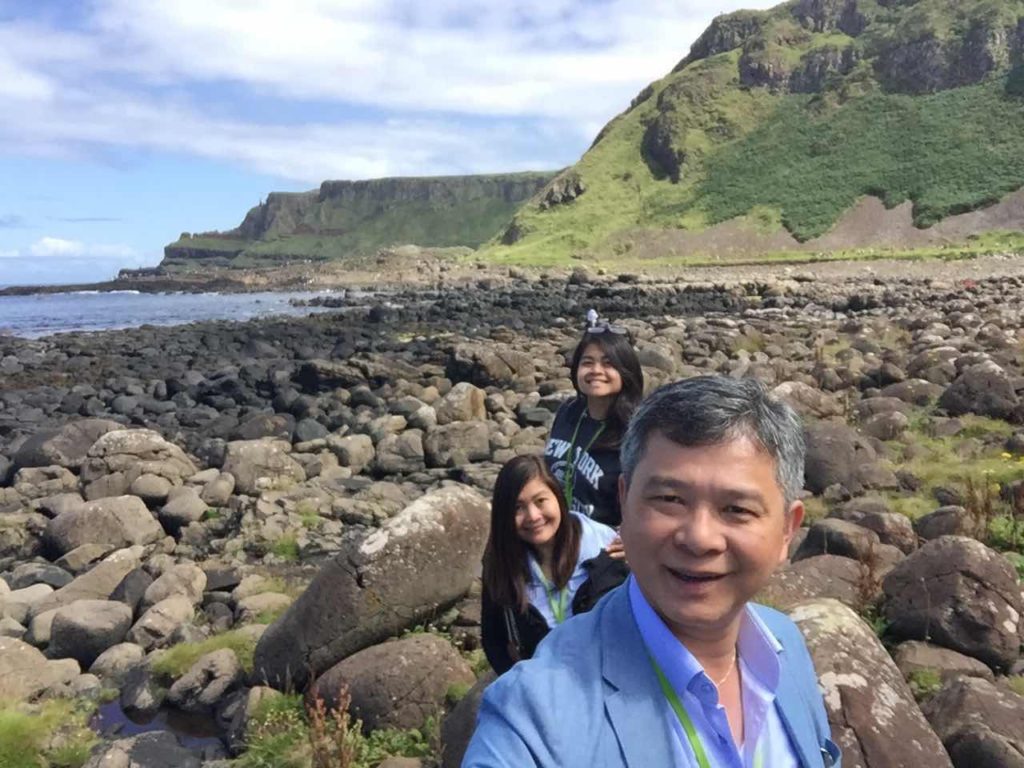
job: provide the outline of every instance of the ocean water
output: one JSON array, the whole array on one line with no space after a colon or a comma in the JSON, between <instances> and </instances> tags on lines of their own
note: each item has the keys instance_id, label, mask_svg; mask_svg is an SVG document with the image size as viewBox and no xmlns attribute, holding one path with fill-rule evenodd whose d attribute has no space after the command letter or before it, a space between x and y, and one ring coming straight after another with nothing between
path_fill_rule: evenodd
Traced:
<instances>
[{"instance_id":1,"label":"ocean water","mask_svg":"<svg viewBox=\"0 0 1024 768\"><path fill-rule=\"evenodd\" d=\"M291 300L311 298L325 294L309 292L225 294L209 293L177 293L145 294L134 291L103 292L81 291L68 293L42 294L26 296L0 296L0 333L27 338L34 338L68 331L93 331L149 325L174 325L203 320L247 320L266 315L304 315L323 310L312 307L296 307L291 304Z\"/></svg>"}]
</instances>

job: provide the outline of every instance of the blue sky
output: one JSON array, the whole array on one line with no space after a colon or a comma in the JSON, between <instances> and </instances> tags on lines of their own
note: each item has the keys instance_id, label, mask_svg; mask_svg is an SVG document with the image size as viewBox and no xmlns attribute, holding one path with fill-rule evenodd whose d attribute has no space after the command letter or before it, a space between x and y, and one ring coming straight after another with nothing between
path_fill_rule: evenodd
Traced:
<instances>
[{"instance_id":1,"label":"blue sky","mask_svg":"<svg viewBox=\"0 0 1024 768\"><path fill-rule=\"evenodd\" d=\"M323 180L553 169L574 163L599 131L643 86L669 72L716 13L775 5L775 0L709 3L686 0L509 0L162 0L0 0L0 263L0 285L92 281L112 277L119 268L157 264L164 246L184 231L230 229L268 192L313 189Z\"/></svg>"}]
</instances>

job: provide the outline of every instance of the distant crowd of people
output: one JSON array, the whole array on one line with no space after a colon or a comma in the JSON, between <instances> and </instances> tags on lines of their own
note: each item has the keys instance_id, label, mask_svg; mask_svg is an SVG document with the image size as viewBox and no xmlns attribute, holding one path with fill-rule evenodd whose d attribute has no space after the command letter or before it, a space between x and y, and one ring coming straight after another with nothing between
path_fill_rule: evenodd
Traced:
<instances>
[{"instance_id":1,"label":"distant crowd of people","mask_svg":"<svg viewBox=\"0 0 1024 768\"><path fill-rule=\"evenodd\" d=\"M611 766L643 767L815 768L839 766L813 664L798 628L783 614L750 601L787 557L790 540L801 523L804 452L802 425L791 407L771 397L757 380L702 376L667 384L643 399L644 377L628 328L602 319L592 310L568 366L575 395L558 408L543 456L517 456L503 466L494 485L489 538L483 560L482 645L498 679L484 692L475 732L463 761L464 768Z\"/></svg>"}]
</instances>

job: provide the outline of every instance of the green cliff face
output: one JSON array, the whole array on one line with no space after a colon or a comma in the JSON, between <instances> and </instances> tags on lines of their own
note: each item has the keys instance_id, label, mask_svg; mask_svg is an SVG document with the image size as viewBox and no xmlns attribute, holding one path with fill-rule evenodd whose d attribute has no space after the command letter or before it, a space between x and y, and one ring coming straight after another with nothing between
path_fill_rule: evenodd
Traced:
<instances>
[{"instance_id":1,"label":"green cliff face","mask_svg":"<svg viewBox=\"0 0 1024 768\"><path fill-rule=\"evenodd\" d=\"M802 242L823 235L863 196L877 196L890 208L910 200L916 227L926 227L950 215L983 207L1024 186L1024 0L794 0L767 11L744 11L718 17L670 74L641 91L627 110L608 123L585 155L521 208L509 226L486 247L492 258L541 262L557 261L574 254L613 255L622 246L623 233L661 231L698 233L732 219L765 233L782 232Z\"/></svg>"},{"instance_id":2,"label":"green cliff face","mask_svg":"<svg viewBox=\"0 0 1024 768\"><path fill-rule=\"evenodd\" d=\"M271 193L266 201L250 210L239 228L226 232L184 236L166 247L163 266L171 269L192 268L200 265L251 266L301 259L324 260L371 254L381 247L409 243L428 247L479 246L504 227L521 204L537 192L553 177L552 173L523 173L515 174L425 178L394 178L363 181L325 181L318 190L301 193Z\"/></svg>"}]
</instances>

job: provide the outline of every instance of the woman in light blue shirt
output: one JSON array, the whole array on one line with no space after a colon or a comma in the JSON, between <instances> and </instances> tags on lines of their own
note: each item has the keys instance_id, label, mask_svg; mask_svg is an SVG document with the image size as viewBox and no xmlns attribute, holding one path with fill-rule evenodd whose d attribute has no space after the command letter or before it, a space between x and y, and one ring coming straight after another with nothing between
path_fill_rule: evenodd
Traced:
<instances>
[{"instance_id":1,"label":"woman in light blue shirt","mask_svg":"<svg viewBox=\"0 0 1024 768\"><path fill-rule=\"evenodd\" d=\"M499 675L523 658L528 658L548 631L571 616L573 597L589 576L584 562L596 557L618 537L614 529L581 515L568 512L560 486L543 460L535 456L519 456L507 462L499 473L493 492L490 535L483 561L482 644L492 666Z\"/></svg>"}]
</instances>

